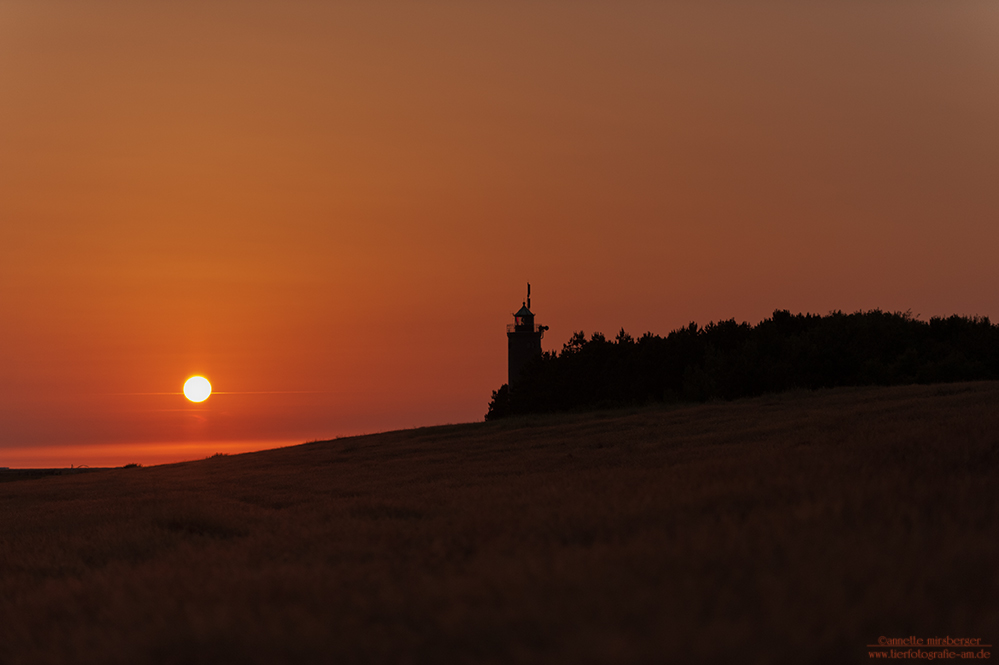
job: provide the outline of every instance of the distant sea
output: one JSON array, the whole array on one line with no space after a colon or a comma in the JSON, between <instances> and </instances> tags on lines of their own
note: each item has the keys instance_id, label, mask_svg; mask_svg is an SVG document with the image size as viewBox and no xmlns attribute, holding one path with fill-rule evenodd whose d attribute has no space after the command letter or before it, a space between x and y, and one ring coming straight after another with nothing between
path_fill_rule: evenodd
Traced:
<instances>
[{"instance_id":1,"label":"distant sea","mask_svg":"<svg viewBox=\"0 0 999 665\"><path fill-rule=\"evenodd\" d=\"M218 453L235 454L283 447L300 444L304 440L238 440L231 441L136 443L57 445L41 445L0 447L0 467L19 468L65 468L85 466L94 467L117 467L129 464L154 465L202 459Z\"/></svg>"}]
</instances>

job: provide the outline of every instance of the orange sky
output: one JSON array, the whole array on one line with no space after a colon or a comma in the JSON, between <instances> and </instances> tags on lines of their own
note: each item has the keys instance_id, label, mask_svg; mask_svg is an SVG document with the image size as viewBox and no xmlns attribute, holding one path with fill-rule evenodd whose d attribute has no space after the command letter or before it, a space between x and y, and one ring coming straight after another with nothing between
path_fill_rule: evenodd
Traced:
<instances>
[{"instance_id":1,"label":"orange sky","mask_svg":"<svg viewBox=\"0 0 999 665\"><path fill-rule=\"evenodd\" d=\"M755 323L776 308L822 313L872 308L999 317L999 5L994 2L737 2L221 3L0 2L0 466L27 466L24 450L69 450L51 464L123 463L177 445L177 459L196 457L190 446L257 445L482 418L491 392L505 381L505 328L531 280L538 321L550 326L544 348L559 348L573 330L664 334L681 325L733 317ZM175 395L128 394L179 391L185 377L204 373L219 391L275 394L214 396L198 407ZM120 445L116 462L94 452Z\"/></svg>"}]
</instances>

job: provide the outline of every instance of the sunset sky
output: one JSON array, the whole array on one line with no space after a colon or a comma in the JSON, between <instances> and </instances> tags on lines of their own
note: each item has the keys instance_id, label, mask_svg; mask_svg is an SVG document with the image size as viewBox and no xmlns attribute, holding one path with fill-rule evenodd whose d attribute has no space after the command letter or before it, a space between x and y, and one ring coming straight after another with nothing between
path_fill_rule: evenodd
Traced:
<instances>
[{"instance_id":1,"label":"sunset sky","mask_svg":"<svg viewBox=\"0 0 999 665\"><path fill-rule=\"evenodd\" d=\"M506 330L530 280L537 321L550 326L543 347L557 350L575 330L664 334L687 323L733 318L756 323L776 309L818 313L876 308L930 315L999 315L999 5L989 1L671 2L70 2L0 1L0 466L58 466L175 460L364 432L482 419L491 392L506 381ZM217 393L200 405L185 401L180 386L193 373L209 377Z\"/></svg>"}]
</instances>

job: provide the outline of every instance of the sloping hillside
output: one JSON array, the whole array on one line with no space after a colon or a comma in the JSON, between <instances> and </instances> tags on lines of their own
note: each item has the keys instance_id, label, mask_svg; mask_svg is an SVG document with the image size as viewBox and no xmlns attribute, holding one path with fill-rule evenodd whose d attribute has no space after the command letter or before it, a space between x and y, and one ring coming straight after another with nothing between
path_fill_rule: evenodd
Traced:
<instances>
[{"instance_id":1,"label":"sloping hillside","mask_svg":"<svg viewBox=\"0 0 999 665\"><path fill-rule=\"evenodd\" d=\"M999 640L999 383L981 383L793 393L725 403L526 418L386 433L160 467L123 469L0 483L0 662L203 663L347 662L868 662L866 646L882 636L963 636Z\"/></svg>"}]
</instances>

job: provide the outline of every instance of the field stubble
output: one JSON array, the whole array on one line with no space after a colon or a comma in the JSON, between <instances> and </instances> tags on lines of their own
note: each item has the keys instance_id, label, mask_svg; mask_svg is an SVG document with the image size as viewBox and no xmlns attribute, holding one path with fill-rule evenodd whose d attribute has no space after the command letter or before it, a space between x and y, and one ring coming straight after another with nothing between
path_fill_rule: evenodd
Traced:
<instances>
[{"instance_id":1,"label":"field stubble","mask_svg":"<svg viewBox=\"0 0 999 665\"><path fill-rule=\"evenodd\" d=\"M877 636L965 636L999 640L999 383L798 392L733 402L535 417L394 432L158 467L113 470L0 484L0 663L547 662L862 662Z\"/></svg>"}]
</instances>

